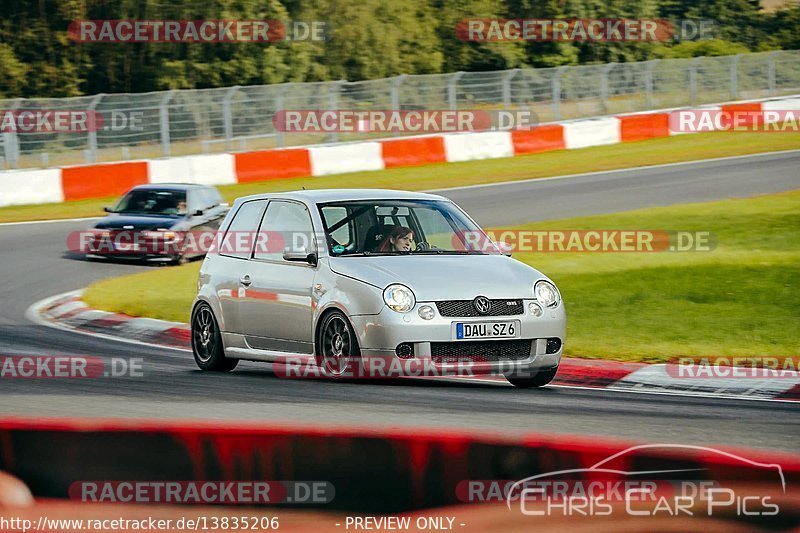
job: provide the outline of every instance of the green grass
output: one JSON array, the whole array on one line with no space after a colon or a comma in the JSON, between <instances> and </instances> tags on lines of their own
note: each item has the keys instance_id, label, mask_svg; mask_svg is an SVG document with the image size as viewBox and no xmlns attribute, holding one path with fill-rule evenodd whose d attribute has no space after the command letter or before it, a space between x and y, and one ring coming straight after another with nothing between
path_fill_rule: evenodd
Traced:
<instances>
[{"instance_id":1,"label":"green grass","mask_svg":"<svg viewBox=\"0 0 800 533\"><path fill-rule=\"evenodd\" d=\"M619 214L577 218L526 225L518 229L625 229L711 231L717 242L715 250L708 252L619 253L517 253L514 257L538 268L556 281L563 295L568 314L567 356L654 362L663 361L675 355L756 355L795 356L800 354L800 300L796 292L800 284L800 190L761 197L638 210ZM135 315L187 322L199 267L197 263L175 268L166 268L92 284L84 298L93 307Z\"/></svg>"},{"instance_id":2,"label":"green grass","mask_svg":"<svg viewBox=\"0 0 800 533\"><path fill-rule=\"evenodd\" d=\"M155 267L144 272L117 278L108 279L93 283L84 294L84 301L96 308L126 314L132 316L142 316L180 322L189 322L192 301L197 291L197 277L202 262L197 261L185 265L174 267Z\"/></svg>"},{"instance_id":3,"label":"green grass","mask_svg":"<svg viewBox=\"0 0 800 533\"><path fill-rule=\"evenodd\" d=\"M800 149L800 135L738 132L717 132L661 138L638 142L571 150L563 150L525 156L374 171L233 185L219 187L227 201L231 202L237 197L256 193L300 189L357 187L423 190L579 173L687 161L781 150ZM103 215L102 207L115 203L116 197L81 201L0 208L0 222L99 216Z\"/></svg>"}]
</instances>

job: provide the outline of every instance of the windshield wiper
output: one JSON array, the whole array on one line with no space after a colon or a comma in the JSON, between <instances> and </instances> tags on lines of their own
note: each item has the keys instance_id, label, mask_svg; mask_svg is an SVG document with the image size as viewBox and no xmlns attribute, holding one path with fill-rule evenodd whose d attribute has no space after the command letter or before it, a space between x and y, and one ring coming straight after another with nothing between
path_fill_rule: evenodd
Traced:
<instances>
[{"instance_id":1,"label":"windshield wiper","mask_svg":"<svg viewBox=\"0 0 800 533\"><path fill-rule=\"evenodd\" d=\"M428 250L424 250L403 252L399 251L375 252L370 252L368 251L355 253L332 255L335 257L363 257L367 256L371 257L386 256L398 256L421 255L489 255L488 253L480 251L442 250L444 249L430 249Z\"/></svg>"},{"instance_id":2,"label":"windshield wiper","mask_svg":"<svg viewBox=\"0 0 800 533\"><path fill-rule=\"evenodd\" d=\"M433 249L428 250L421 250L413 252L413 254L436 255L487 255L486 253L481 251L475 250L471 251L467 250L451 250Z\"/></svg>"},{"instance_id":3,"label":"windshield wiper","mask_svg":"<svg viewBox=\"0 0 800 533\"><path fill-rule=\"evenodd\" d=\"M417 250L413 252L412 253L416 255L418 254L423 255L439 255L445 253L445 251L441 249L426 249L424 250Z\"/></svg>"},{"instance_id":4,"label":"windshield wiper","mask_svg":"<svg viewBox=\"0 0 800 533\"><path fill-rule=\"evenodd\" d=\"M182 216L181 214L173 213L150 212L132 211L114 211L111 213L116 214L136 215L140 215L149 216L147 215L156 216Z\"/></svg>"},{"instance_id":5,"label":"windshield wiper","mask_svg":"<svg viewBox=\"0 0 800 533\"><path fill-rule=\"evenodd\" d=\"M399 252L395 251L389 252L374 252L364 251L366 252L350 253L346 253L335 255L335 257L361 257L368 256L372 257L377 256L406 255L410 255L412 252Z\"/></svg>"}]
</instances>

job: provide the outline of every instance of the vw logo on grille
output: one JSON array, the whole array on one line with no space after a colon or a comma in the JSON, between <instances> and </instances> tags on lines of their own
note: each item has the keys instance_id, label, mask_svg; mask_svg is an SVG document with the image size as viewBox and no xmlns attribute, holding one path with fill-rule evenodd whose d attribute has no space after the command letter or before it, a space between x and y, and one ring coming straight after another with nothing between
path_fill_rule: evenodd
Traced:
<instances>
[{"instance_id":1,"label":"vw logo on grille","mask_svg":"<svg viewBox=\"0 0 800 533\"><path fill-rule=\"evenodd\" d=\"M477 296L473 302L474 307L480 314L484 315L488 314L491 310L491 303L489 299L483 296Z\"/></svg>"}]
</instances>

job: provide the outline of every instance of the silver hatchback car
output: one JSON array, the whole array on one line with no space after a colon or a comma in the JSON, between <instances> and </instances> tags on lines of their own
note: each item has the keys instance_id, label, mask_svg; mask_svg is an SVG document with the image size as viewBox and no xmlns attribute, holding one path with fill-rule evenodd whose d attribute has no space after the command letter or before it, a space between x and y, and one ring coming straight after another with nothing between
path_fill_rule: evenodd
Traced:
<instances>
[{"instance_id":1,"label":"silver hatchback car","mask_svg":"<svg viewBox=\"0 0 800 533\"><path fill-rule=\"evenodd\" d=\"M191 312L192 343L195 360L202 370L231 371L241 359L283 364L300 360L332 377L351 376L373 358L405 363L446 375L448 369L467 367L470 374L503 374L514 386L535 387L550 383L558 369L565 337L566 321L563 302L555 284L540 272L506 255L463 210L445 197L430 194L387 190L337 189L253 195L236 200L200 270L197 295Z\"/></svg>"}]
</instances>

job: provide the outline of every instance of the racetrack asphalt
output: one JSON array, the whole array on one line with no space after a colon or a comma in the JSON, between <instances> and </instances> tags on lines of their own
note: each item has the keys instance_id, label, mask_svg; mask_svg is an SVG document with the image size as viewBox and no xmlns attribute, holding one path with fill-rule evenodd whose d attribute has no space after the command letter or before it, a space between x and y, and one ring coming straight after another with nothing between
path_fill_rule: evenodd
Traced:
<instances>
[{"instance_id":1,"label":"racetrack asphalt","mask_svg":"<svg viewBox=\"0 0 800 533\"><path fill-rule=\"evenodd\" d=\"M187 418L409 427L474 429L508 435L529 432L593 435L637 441L731 446L800 452L800 407L797 403L680 396L557 387L520 391L504 384L438 382L423 380L359 383L333 383L317 380L287 380L273 376L268 364L244 363L229 375L199 373L189 353L93 338L32 323L23 316L28 306L45 297L83 287L98 279L146 270L153 266L85 261L66 252L66 234L87 227L87 221L0 225L0 248L3 254L0 277L0 355L89 355L107 358L142 358L143 377L58 380L3 379L0 383L0 416ZM756 195L800 188L800 151L522 182L439 191L464 207L481 224L494 227L532 221L621 211L643 207Z\"/></svg>"}]
</instances>

